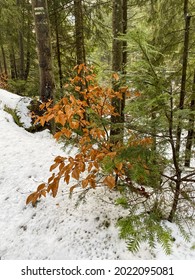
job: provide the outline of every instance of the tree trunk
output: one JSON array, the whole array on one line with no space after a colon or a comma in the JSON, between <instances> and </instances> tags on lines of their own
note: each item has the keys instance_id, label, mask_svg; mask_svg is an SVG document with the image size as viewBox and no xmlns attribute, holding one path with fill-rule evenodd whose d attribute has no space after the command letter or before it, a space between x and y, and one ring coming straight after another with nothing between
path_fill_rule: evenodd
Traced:
<instances>
[{"instance_id":1,"label":"tree trunk","mask_svg":"<svg viewBox=\"0 0 195 280\"><path fill-rule=\"evenodd\" d=\"M59 29L58 16L57 11L58 10L54 9L54 15L55 23L55 27L56 43L57 57L58 67L58 71L60 86L61 89L63 85L62 65L61 60L60 44L59 35Z\"/></svg>"},{"instance_id":2,"label":"tree trunk","mask_svg":"<svg viewBox=\"0 0 195 280\"><path fill-rule=\"evenodd\" d=\"M192 91L192 97L190 105L190 109L192 112L189 119L189 128L187 138L186 144L185 157L185 165L186 167L190 167L191 156L192 152L192 147L194 139L194 125L195 121L194 117L195 105L195 69L194 71L194 75Z\"/></svg>"},{"instance_id":3,"label":"tree trunk","mask_svg":"<svg viewBox=\"0 0 195 280\"><path fill-rule=\"evenodd\" d=\"M123 67L123 45L122 40L119 39L119 36L122 34L123 30L123 19L122 0L113 0L113 6L112 25L113 33L112 54L112 69L113 73L117 73L121 75ZM122 104L121 99L115 97L115 98L112 99L112 105L115 109L115 112L118 114L115 116L111 115L111 129L110 133L111 141L115 142L119 141L122 136L121 135L121 123L123 122L122 117ZM112 83L113 90L117 92L119 90L120 86L120 79L119 81L113 80L113 85Z\"/></svg>"},{"instance_id":4,"label":"tree trunk","mask_svg":"<svg viewBox=\"0 0 195 280\"><path fill-rule=\"evenodd\" d=\"M19 48L20 60L19 75L19 77L22 81L24 78L24 50L23 39L23 35L21 29L18 33Z\"/></svg>"},{"instance_id":5,"label":"tree trunk","mask_svg":"<svg viewBox=\"0 0 195 280\"><path fill-rule=\"evenodd\" d=\"M74 0L74 7L75 25L75 31L76 55L77 65L86 64L86 59L85 48L84 37L83 18L83 13L82 0ZM80 89L81 93L87 85L87 83L85 80L86 85L84 85L81 81L79 82L78 83L78 87L79 86L81 90ZM82 79L83 77L83 71L81 70L78 74ZM79 99L82 100L83 100L83 96L80 92L79 94ZM87 119L87 117L85 114L85 119Z\"/></svg>"},{"instance_id":6,"label":"tree trunk","mask_svg":"<svg viewBox=\"0 0 195 280\"><path fill-rule=\"evenodd\" d=\"M10 52L10 63L11 75L11 79L17 79L18 77L17 69L16 64L15 54L13 46L12 45Z\"/></svg>"},{"instance_id":7,"label":"tree trunk","mask_svg":"<svg viewBox=\"0 0 195 280\"><path fill-rule=\"evenodd\" d=\"M181 176L182 172L180 168L180 156L179 156L181 144L181 140L182 126L181 117L179 117L176 134L176 144L174 150L173 158L176 174L175 187L173 201L172 207L168 218L169 221L172 222L174 218L177 208L180 194L181 186ZM188 0L184 0L184 7L185 29L184 41L183 60L182 74L181 83L181 87L179 104L179 108L178 108L180 111L184 109L184 105L186 93L186 85L188 58L189 42L190 24L191 16L188 15Z\"/></svg>"},{"instance_id":8,"label":"tree trunk","mask_svg":"<svg viewBox=\"0 0 195 280\"><path fill-rule=\"evenodd\" d=\"M27 80L29 75L30 68L31 56L30 48L31 38L31 23L30 16L30 12L28 9L28 20L27 29L28 27L27 34L27 39L26 54L26 63L24 75L24 80Z\"/></svg>"},{"instance_id":9,"label":"tree trunk","mask_svg":"<svg viewBox=\"0 0 195 280\"><path fill-rule=\"evenodd\" d=\"M23 9L21 4L21 0L16 0L16 3L18 7L19 10L20 8L20 21L21 19L20 26L18 32L18 38L19 54L19 58L20 56L19 63L19 77L22 81L24 78L24 47L23 36L24 20Z\"/></svg>"},{"instance_id":10,"label":"tree trunk","mask_svg":"<svg viewBox=\"0 0 195 280\"><path fill-rule=\"evenodd\" d=\"M6 57L5 53L4 48L5 47L1 46L1 49L3 61L4 72L6 76L8 75L7 66Z\"/></svg>"},{"instance_id":11,"label":"tree trunk","mask_svg":"<svg viewBox=\"0 0 195 280\"><path fill-rule=\"evenodd\" d=\"M189 43L190 26L191 16L188 15L188 0L184 0L184 7L185 27L184 43L183 58L182 73L181 84L181 88L179 104L179 110L183 110L184 108L184 104L186 92L186 88L187 72L188 59ZM177 157L179 158L180 149L181 145L181 136L182 130L181 117L179 117L179 120L176 135L176 149Z\"/></svg>"},{"instance_id":12,"label":"tree trunk","mask_svg":"<svg viewBox=\"0 0 195 280\"><path fill-rule=\"evenodd\" d=\"M53 99L54 89L54 81L52 65L51 43L49 23L48 12L47 0L32 0L32 5L35 22L35 27L37 46L38 58L39 62L40 82L40 97L41 101L45 102L50 99Z\"/></svg>"},{"instance_id":13,"label":"tree trunk","mask_svg":"<svg viewBox=\"0 0 195 280\"><path fill-rule=\"evenodd\" d=\"M122 57L122 67L123 83L126 84L126 74L127 56L127 41L125 38L123 41L123 47L122 45L123 50ZM127 25L128 21L127 16L127 0L123 0L122 6L123 20L122 18L123 30L123 34L124 36L127 32ZM122 121L124 124L125 120L124 110L125 108L125 102L126 98L125 91L122 95L121 106L121 115Z\"/></svg>"},{"instance_id":14,"label":"tree trunk","mask_svg":"<svg viewBox=\"0 0 195 280\"><path fill-rule=\"evenodd\" d=\"M74 7L75 25L75 29L76 47L76 51L77 65L84 64L86 64L86 60L85 49L84 40L83 21L82 2L82 0L74 0Z\"/></svg>"}]
</instances>

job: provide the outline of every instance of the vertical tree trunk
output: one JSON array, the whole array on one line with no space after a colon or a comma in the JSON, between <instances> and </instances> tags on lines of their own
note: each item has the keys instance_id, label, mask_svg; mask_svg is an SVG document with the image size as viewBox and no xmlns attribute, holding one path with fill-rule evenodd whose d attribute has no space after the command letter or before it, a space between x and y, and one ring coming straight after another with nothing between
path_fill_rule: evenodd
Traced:
<instances>
[{"instance_id":1,"label":"vertical tree trunk","mask_svg":"<svg viewBox=\"0 0 195 280\"><path fill-rule=\"evenodd\" d=\"M23 39L23 35L22 31L19 31L18 34L19 47L20 61L19 73L19 77L22 81L24 78L24 50Z\"/></svg>"},{"instance_id":2,"label":"vertical tree trunk","mask_svg":"<svg viewBox=\"0 0 195 280\"><path fill-rule=\"evenodd\" d=\"M59 34L59 29L58 16L56 8L54 11L55 24L55 28L56 42L57 57L58 67L59 83L60 81L60 88L62 88L63 84L62 66L61 59L60 45Z\"/></svg>"},{"instance_id":3,"label":"vertical tree trunk","mask_svg":"<svg viewBox=\"0 0 195 280\"><path fill-rule=\"evenodd\" d=\"M20 56L19 63L19 77L22 81L24 78L24 49L23 34L24 18L22 7L21 0L16 0L16 3L21 12L20 15L21 16L20 19L21 20L20 25L18 32L18 37L19 53L19 58Z\"/></svg>"},{"instance_id":4,"label":"vertical tree trunk","mask_svg":"<svg viewBox=\"0 0 195 280\"><path fill-rule=\"evenodd\" d=\"M119 36L122 34L123 30L123 11L122 7L123 1L121 0L113 0L113 5L112 10L113 8L112 23L113 34L112 53L112 69L113 73L117 73L121 75L123 67L123 45L122 40L119 39ZM122 136L121 137L121 132L122 114L122 104L121 99L115 97L115 98L112 99L112 105L115 109L117 116L111 116L111 128L110 132L111 142L115 142L119 141ZM118 91L120 87L120 81L113 80L113 89L114 91Z\"/></svg>"},{"instance_id":5,"label":"vertical tree trunk","mask_svg":"<svg viewBox=\"0 0 195 280\"><path fill-rule=\"evenodd\" d=\"M77 65L84 64L86 64L86 60L85 49L84 40L83 21L83 15L82 0L74 0L74 7L75 25L75 29L76 47L76 51Z\"/></svg>"},{"instance_id":6,"label":"vertical tree trunk","mask_svg":"<svg viewBox=\"0 0 195 280\"><path fill-rule=\"evenodd\" d=\"M122 62L122 69L123 81L125 85L126 83L126 74L127 56L127 41L125 38L123 41L123 45ZM123 30L123 34L124 36L127 32L127 25L128 21L127 16L127 9L128 11L127 4L127 0L123 0L122 7L122 12L123 20L122 18ZM125 120L125 116L124 114L125 104L126 97L125 93L123 93L121 103L121 115L122 121L124 124Z\"/></svg>"},{"instance_id":7,"label":"vertical tree trunk","mask_svg":"<svg viewBox=\"0 0 195 280\"><path fill-rule=\"evenodd\" d=\"M26 51L26 62L24 76L24 80L27 80L28 78L29 73L30 69L31 54L30 50L31 36L31 22L30 15L30 11L28 8L28 17L27 30L28 28L27 32L27 36Z\"/></svg>"},{"instance_id":8,"label":"vertical tree trunk","mask_svg":"<svg viewBox=\"0 0 195 280\"><path fill-rule=\"evenodd\" d=\"M6 76L8 75L7 66L6 57L5 53L4 48L5 47L1 46L1 49L3 61L4 72Z\"/></svg>"},{"instance_id":9,"label":"vertical tree trunk","mask_svg":"<svg viewBox=\"0 0 195 280\"><path fill-rule=\"evenodd\" d=\"M181 140L182 126L181 117L179 117L176 134L176 144L174 150L174 159L173 157L176 174L175 187L173 201L172 207L168 218L169 221L172 222L176 212L179 200L181 185L181 176L182 172L180 168L180 156L179 156L181 144ZM183 59L182 74L181 83L181 87L179 105L179 110L183 110L184 109L184 105L186 93L186 85L188 58L189 42L190 24L191 16L188 15L188 0L184 0L184 7L185 29L184 42Z\"/></svg>"},{"instance_id":10,"label":"vertical tree trunk","mask_svg":"<svg viewBox=\"0 0 195 280\"><path fill-rule=\"evenodd\" d=\"M54 81L52 65L51 43L48 12L47 0L32 0L32 4L34 17L35 21L35 27L37 46L38 58L39 62L40 82L40 99L44 102L48 100L49 99L53 99L54 89Z\"/></svg>"},{"instance_id":11,"label":"vertical tree trunk","mask_svg":"<svg viewBox=\"0 0 195 280\"><path fill-rule=\"evenodd\" d=\"M76 51L76 55L77 65L86 64L85 44L84 39L84 34L83 17L83 13L82 0L74 0L74 7L75 25L75 35ZM82 92L86 86L81 82L79 82L78 85L81 89ZM83 71L81 70L79 74L78 72L78 76L83 77ZM82 100L83 100L83 95L79 93L79 99ZM87 119L87 117L85 114L85 118ZM86 84L88 83L85 80Z\"/></svg>"},{"instance_id":12,"label":"vertical tree trunk","mask_svg":"<svg viewBox=\"0 0 195 280\"><path fill-rule=\"evenodd\" d=\"M189 43L190 25L191 17L192 16L188 15L188 0L184 0L184 7L185 27L184 43L183 58L182 73L181 84L181 88L179 104L179 110L183 110L184 108L184 104L186 92L186 83L188 59ZM181 144L181 137L182 129L181 118L179 118L179 121L176 134L176 148L177 156L179 159L179 155Z\"/></svg>"},{"instance_id":13,"label":"vertical tree trunk","mask_svg":"<svg viewBox=\"0 0 195 280\"><path fill-rule=\"evenodd\" d=\"M194 117L195 107L195 71L194 69L194 74L192 90L192 96L190 105L190 109L192 112L189 119L189 126L187 138L186 144L185 157L185 165L186 167L190 167L191 156L192 152L192 147L194 139L194 125L195 121Z\"/></svg>"},{"instance_id":14,"label":"vertical tree trunk","mask_svg":"<svg viewBox=\"0 0 195 280\"><path fill-rule=\"evenodd\" d=\"M13 46L12 46L10 50L10 63L11 75L11 79L17 79L18 77L17 69L16 64L15 54Z\"/></svg>"}]
</instances>

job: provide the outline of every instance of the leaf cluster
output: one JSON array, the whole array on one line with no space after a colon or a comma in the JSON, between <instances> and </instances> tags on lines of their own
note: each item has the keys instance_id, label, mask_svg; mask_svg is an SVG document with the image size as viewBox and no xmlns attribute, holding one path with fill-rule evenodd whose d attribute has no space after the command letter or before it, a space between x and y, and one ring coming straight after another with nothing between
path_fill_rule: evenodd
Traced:
<instances>
[{"instance_id":1,"label":"leaf cluster","mask_svg":"<svg viewBox=\"0 0 195 280\"><path fill-rule=\"evenodd\" d=\"M103 88L96 83L92 69L88 69L85 65L80 65L75 68L77 74L65 87L70 92L75 94L68 94L62 98L59 102L53 105L51 101L40 105L40 109L46 112L43 116L37 116L35 123L39 123L43 126L52 119L60 129L55 133L54 137L58 140L62 137L71 138L77 135L77 141L78 153L73 157L56 157L54 164L50 167L50 171L57 170L49 179L47 183L39 185L36 191L27 198L27 203L35 203L40 197L45 195L50 192L54 198L57 194L61 178L68 186L71 178L77 182L69 188L71 193L76 187L80 187L84 189L91 188L96 188L98 184L106 185L110 189L116 188L118 180L127 183L132 177L131 172L136 173L140 180L150 172L146 163L150 145L151 147L152 141L149 137L143 137L141 138L133 133L129 133L127 144L121 142L113 143L110 139L109 133L110 127L110 116L117 115L115 109L112 105L112 98L122 98L122 93L128 89L123 87L116 92L110 88ZM140 188L133 187L132 190L142 196L150 196ZM74 97L78 93L81 99ZM118 79L117 74L113 78Z\"/></svg>"}]
</instances>

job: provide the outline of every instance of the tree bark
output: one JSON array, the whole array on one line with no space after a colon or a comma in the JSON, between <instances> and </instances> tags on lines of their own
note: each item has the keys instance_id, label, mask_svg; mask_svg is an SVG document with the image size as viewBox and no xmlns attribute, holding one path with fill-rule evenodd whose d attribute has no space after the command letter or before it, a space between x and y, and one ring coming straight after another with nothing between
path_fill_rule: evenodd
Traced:
<instances>
[{"instance_id":1,"label":"tree bark","mask_svg":"<svg viewBox=\"0 0 195 280\"><path fill-rule=\"evenodd\" d=\"M125 38L123 41L123 47L122 45L123 50L122 57L122 67L123 83L126 84L126 74L127 56L128 56L127 51L127 41ZM127 23L128 25L127 12L128 8L127 7L127 0L123 0L122 6L123 20L122 18L123 30L123 34L124 36L127 32ZM124 113L125 105L126 96L125 91L122 95L121 106L121 114L122 122L125 122L125 117Z\"/></svg>"},{"instance_id":2,"label":"tree bark","mask_svg":"<svg viewBox=\"0 0 195 280\"><path fill-rule=\"evenodd\" d=\"M32 0L32 5L35 23L35 27L37 46L37 50L39 63L40 81L40 97L41 101L45 102L50 99L53 99L54 95L54 81L52 65L52 60L51 43L49 23L48 10L47 0Z\"/></svg>"},{"instance_id":3,"label":"tree bark","mask_svg":"<svg viewBox=\"0 0 195 280\"><path fill-rule=\"evenodd\" d=\"M61 89L63 86L63 81L62 68L61 57L60 46L59 33L59 29L58 16L56 8L54 11L55 27L56 43L57 58L58 66L58 71L60 87Z\"/></svg>"},{"instance_id":4,"label":"tree bark","mask_svg":"<svg viewBox=\"0 0 195 280\"><path fill-rule=\"evenodd\" d=\"M190 167L190 164L192 152L192 147L194 139L195 134L194 133L194 125L195 121L194 117L195 105L195 71L194 69L194 74L192 90L192 97L190 105L190 109L192 113L191 115L190 113L189 124L189 128L187 138L186 144L185 157L185 165L186 167Z\"/></svg>"},{"instance_id":5,"label":"tree bark","mask_svg":"<svg viewBox=\"0 0 195 280\"><path fill-rule=\"evenodd\" d=\"M18 76L16 64L15 54L13 46L12 46L10 50L10 65L11 75L11 79L13 79L13 80L18 78Z\"/></svg>"},{"instance_id":6,"label":"tree bark","mask_svg":"<svg viewBox=\"0 0 195 280\"><path fill-rule=\"evenodd\" d=\"M6 76L8 75L7 66L6 57L5 53L4 48L5 47L1 46L1 49L3 61L4 72Z\"/></svg>"},{"instance_id":7,"label":"tree bark","mask_svg":"<svg viewBox=\"0 0 195 280\"><path fill-rule=\"evenodd\" d=\"M182 111L184 108L184 104L186 92L186 87L187 71L188 59L189 43L190 25L191 17L192 16L188 15L188 0L184 0L184 7L185 27L184 44L183 57L182 74L181 83L181 87L179 104L178 109ZM179 117L179 120L176 135L176 151L178 159L179 159L179 156L181 144L181 136L182 130L181 117Z\"/></svg>"},{"instance_id":8,"label":"tree bark","mask_svg":"<svg viewBox=\"0 0 195 280\"><path fill-rule=\"evenodd\" d=\"M74 7L75 25L75 29L76 47L76 51L77 65L84 64L86 64L86 58L85 49L84 38L83 21L82 0L74 0Z\"/></svg>"},{"instance_id":9,"label":"tree bark","mask_svg":"<svg viewBox=\"0 0 195 280\"><path fill-rule=\"evenodd\" d=\"M113 8L112 21L113 38L112 47L112 69L113 73L117 73L120 75L122 74L123 64L123 45L122 40L119 39L119 36L122 34L123 30L123 25L122 18L123 20L122 0L113 0L113 5L112 10ZM122 123L122 104L121 99L120 99L116 97L112 98L112 105L115 109L115 112L118 114L115 116L111 115L111 128L110 133L111 141L114 142L118 142L120 137L121 139L121 128L120 124ZM112 87L115 92L119 91L120 85L120 81L121 80L117 81L113 79Z\"/></svg>"},{"instance_id":10,"label":"tree bark","mask_svg":"<svg viewBox=\"0 0 195 280\"><path fill-rule=\"evenodd\" d=\"M180 156L179 156L181 144L182 124L181 119L181 115L178 120L178 122L176 134L176 143L174 153L174 159L173 157L176 174L175 187L173 201L172 207L168 218L169 221L172 222L174 218L177 208L180 194L181 186L181 176L182 172L180 166ZM189 44L189 40L190 26L191 16L188 15L188 0L184 0L184 9L185 29L184 42L183 59L182 74L181 83L181 87L179 105L178 109L181 111L184 109L185 98L186 94L186 86L187 74L188 58Z\"/></svg>"}]
</instances>

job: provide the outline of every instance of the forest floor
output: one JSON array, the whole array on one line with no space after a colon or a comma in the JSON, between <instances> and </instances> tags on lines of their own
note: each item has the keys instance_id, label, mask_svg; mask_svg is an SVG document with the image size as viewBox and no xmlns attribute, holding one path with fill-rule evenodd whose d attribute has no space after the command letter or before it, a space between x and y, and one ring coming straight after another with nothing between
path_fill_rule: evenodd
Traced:
<instances>
[{"instance_id":1,"label":"forest floor","mask_svg":"<svg viewBox=\"0 0 195 280\"><path fill-rule=\"evenodd\" d=\"M174 224L170 224L175 240L173 244L173 250L171 255L166 255L160 245L157 244L156 248L152 250L144 242L141 246L141 248L135 255L127 250L125 241L120 239L118 228L115 226L117 219L128 212L119 207L117 207L112 203L117 192L111 192L102 187L96 190L92 190L88 192L86 202L76 206L80 192L75 193L70 200L68 186L61 186L58 194L55 199L48 195L46 199L42 198L35 208L25 204L26 198L31 192L35 191L37 186L46 181L50 174L49 169L55 157L59 155L74 154L76 149L70 146L65 148L54 140L48 130L32 134L15 124L11 115L4 111L4 105L18 111L21 115L21 121L25 126L29 126L29 120L28 111L26 108L29 102L29 98L22 98L18 95L12 94L4 90L0 90L0 227L1 231L0 238L0 259L5 260L43 260L47 259L64 260L83 259L88 260L105 259L114 260L118 259L122 260L145 260L156 259L168 260L195 259L195 228L191 228L192 235L189 243L184 241Z\"/></svg>"}]
</instances>

